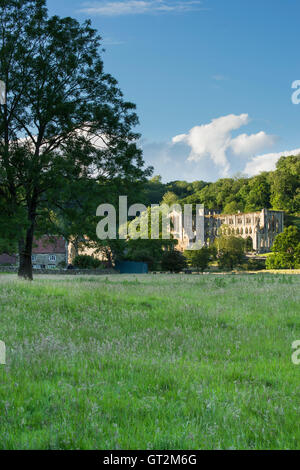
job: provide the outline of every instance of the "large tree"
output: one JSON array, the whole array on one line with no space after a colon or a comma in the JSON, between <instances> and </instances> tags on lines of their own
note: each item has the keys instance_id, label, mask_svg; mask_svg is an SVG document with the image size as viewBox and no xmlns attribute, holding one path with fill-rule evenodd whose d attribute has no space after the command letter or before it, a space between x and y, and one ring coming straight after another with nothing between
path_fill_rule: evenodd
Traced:
<instances>
[{"instance_id":1,"label":"large tree","mask_svg":"<svg viewBox=\"0 0 300 470\"><path fill-rule=\"evenodd\" d=\"M267 258L266 265L268 269L296 269L300 267L300 230L295 226L290 226L285 228L283 232L277 235L274 242L272 249L273 254Z\"/></svg>"},{"instance_id":2,"label":"large tree","mask_svg":"<svg viewBox=\"0 0 300 470\"><path fill-rule=\"evenodd\" d=\"M31 252L34 234L37 226L42 230L44 220L51 220L51 215L56 206L62 211L74 206L76 197L68 201L64 200L67 187L72 187L70 195L76 191L76 185L83 185L92 180L105 189L113 181L119 181L119 188L132 187L152 172L145 170L141 153L136 144L137 135L132 129L138 123L133 104L125 101L115 79L104 71L101 53L101 39L88 20L82 24L71 18L49 17L44 0L0 0L0 79L6 83L6 104L1 106L0 123L0 204L5 206L5 221L8 221L18 243L20 260L19 275L32 280ZM78 203L84 205L85 198L80 197ZM107 197L107 189L102 193Z\"/></svg>"},{"instance_id":3,"label":"large tree","mask_svg":"<svg viewBox=\"0 0 300 470\"><path fill-rule=\"evenodd\" d=\"M276 167L276 171L270 174L271 184L271 203L273 208L279 210L284 210L296 214L300 212L300 155L296 156L281 157L277 163Z\"/></svg>"}]
</instances>

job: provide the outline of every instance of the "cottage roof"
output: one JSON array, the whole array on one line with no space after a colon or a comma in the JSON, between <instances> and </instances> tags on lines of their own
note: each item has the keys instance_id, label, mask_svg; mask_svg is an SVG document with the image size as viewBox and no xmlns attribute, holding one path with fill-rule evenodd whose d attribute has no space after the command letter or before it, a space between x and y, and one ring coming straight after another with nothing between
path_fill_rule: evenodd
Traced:
<instances>
[{"instance_id":1,"label":"cottage roof","mask_svg":"<svg viewBox=\"0 0 300 470\"><path fill-rule=\"evenodd\" d=\"M65 253L66 251L66 243L64 238L62 237L56 237L44 236L40 239L35 239L33 245L32 253L35 254L40 254Z\"/></svg>"}]
</instances>

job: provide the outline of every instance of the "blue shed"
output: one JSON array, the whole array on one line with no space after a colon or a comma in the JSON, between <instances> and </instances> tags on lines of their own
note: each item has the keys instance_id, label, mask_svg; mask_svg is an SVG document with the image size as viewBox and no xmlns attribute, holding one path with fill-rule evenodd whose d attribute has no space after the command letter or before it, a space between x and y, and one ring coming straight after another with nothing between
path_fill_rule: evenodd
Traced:
<instances>
[{"instance_id":1,"label":"blue shed","mask_svg":"<svg viewBox=\"0 0 300 470\"><path fill-rule=\"evenodd\" d=\"M148 272L148 264L143 262L123 261L118 261L120 262L116 262L115 267L122 274L147 274Z\"/></svg>"}]
</instances>

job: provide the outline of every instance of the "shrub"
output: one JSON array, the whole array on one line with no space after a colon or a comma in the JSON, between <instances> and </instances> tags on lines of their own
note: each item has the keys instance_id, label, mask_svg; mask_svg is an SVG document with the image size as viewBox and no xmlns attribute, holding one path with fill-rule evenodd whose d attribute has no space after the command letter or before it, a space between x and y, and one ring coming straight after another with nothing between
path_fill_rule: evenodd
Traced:
<instances>
[{"instance_id":1,"label":"shrub","mask_svg":"<svg viewBox=\"0 0 300 470\"><path fill-rule=\"evenodd\" d=\"M92 256L86 255L79 255L77 256L76 256L73 263L77 268L84 269L94 269L98 268L102 266L102 262Z\"/></svg>"},{"instance_id":2,"label":"shrub","mask_svg":"<svg viewBox=\"0 0 300 470\"><path fill-rule=\"evenodd\" d=\"M61 269L65 269L67 266L66 262L64 261L60 261L57 265L57 267Z\"/></svg>"},{"instance_id":3,"label":"shrub","mask_svg":"<svg viewBox=\"0 0 300 470\"><path fill-rule=\"evenodd\" d=\"M194 250L186 251L185 254L184 254L188 261L190 266L197 269L202 272L207 268L212 256L210 248L204 247L199 250Z\"/></svg>"},{"instance_id":4,"label":"shrub","mask_svg":"<svg viewBox=\"0 0 300 470\"><path fill-rule=\"evenodd\" d=\"M216 248L218 253L221 251L226 251L243 253L244 252L246 248L245 243L246 242L242 237L230 236L222 236L215 239L214 245Z\"/></svg>"},{"instance_id":5,"label":"shrub","mask_svg":"<svg viewBox=\"0 0 300 470\"><path fill-rule=\"evenodd\" d=\"M164 252L162 257L161 264L163 270L168 271L175 272L179 272L188 266L187 265L186 260L183 254L179 251L175 250L170 250L172 251L168 251Z\"/></svg>"},{"instance_id":6,"label":"shrub","mask_svg":"<svg viewBox=\"0 0 300 470\"><path fill-rule=\"evenodd\" d=\"M215 246L217 250L217 258L218 264L221 269L231 270L236 267L241 265L245 261L245 257L244 253L245 249L245 241L242 237L227 236L223 236L215 239Z\"/></svg>"},{"instance_id":7,"label":"shrub","mask_svg":"<svg viewBox=\"0 0 300 470\"><path fill-rule=\"evenodd\" d=\"M150 271L156 270L160 268L161 262L164 253L164 248L168 247L172 247L178 241L170 240L154 240L134 239L127 242L126 250L126 254L123 259L130 261L143 262L147 263Z\"/></svg>"},{"instance_id":8,"label":"shrub","mask_svg":"<svg viewBox=\"0 0 300 470\"><path fill-rule=\"evenodd\" d=\"M294 269L296 266L293 258L290 254L284 253L275 253L268 257L266 263L266 267L268 270L273 269L273 270L280 269Z\"/></svg>"},{"instance_id":9,"label":"shrub","mask_svg":"<svg viewBox=\"0 0 300 470\"><path fill-rule=\"evenodd\" d=\"M253 241L251 237L247 237L245 240L245 251L248 252L252 252L253 250Z\"/></svg>"},{"instance_id":10,"label":"shrub","mask_svg":"<svg viewBox=\"0 0 300 470\"><path fill-rule=\"evenodd\" d=\"M221 251L220 251L218 255L218 264L219 268L229 270L231 270L238 266L240 266L243 262L245 258L244 253L242 252L231 250L225 249Z\"/></svg>"},{"instance_id":11,"label":"shrub","mask_svg":"<svg viewBox=\"0 0 300 470\"><path fill-rule=\"evenodd\" d=\"M273 254L268 257L266 264L267 269L297 269L300 265L300 230L295 226L290 226L285 228L283 233L280 233L275 239L272 249Z\"/></svg>"},{"instance_id":12,"label":"shrub","mask_svg":"<svg viewBox=\"0 0 300 470\"><path fill-rule=\"evenodd\" d=\"M243 269L247 271L258 271L266 269L266 263L265 259L248 259L242 266Z\"/></svg>"},{"instance_id":13,"label":"shrub","mask_svg":"<svg viewBox=\"0 0 300 470\"><path fill-rule=\"evenodd\" d=\"M153 256L154 255L146 250L147 249L143 250L142 249L138 251L137 251L131 255L127 256L126 260L130 261L147 263L149 270L151 271L155 270L158 266L157 259Z\"/></svg>"}]
</instances>

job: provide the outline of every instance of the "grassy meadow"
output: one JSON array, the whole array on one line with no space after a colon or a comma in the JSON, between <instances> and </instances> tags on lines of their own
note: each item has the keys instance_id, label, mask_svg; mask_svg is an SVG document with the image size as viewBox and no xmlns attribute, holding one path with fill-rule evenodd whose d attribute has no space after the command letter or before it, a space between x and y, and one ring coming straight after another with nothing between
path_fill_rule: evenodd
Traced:
<instances>
[{"instance_id":1,"label":"grassy meadow","mask_svg":"<svg viewBox=\"0 0 300 470\"><path fill-rule=\"evenodd\" d=\"M16 275L0 275L0 340L5 341L7 350L6 365L0 365L0 449L300 449L300 366L292 365L292 341L300 339L300 276L258 274L253 275L201 276L167 275L75 277L71 276L37 276L32 283L17 280Z\"/></svg>"}]
</instances>

